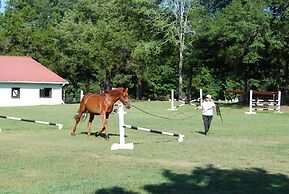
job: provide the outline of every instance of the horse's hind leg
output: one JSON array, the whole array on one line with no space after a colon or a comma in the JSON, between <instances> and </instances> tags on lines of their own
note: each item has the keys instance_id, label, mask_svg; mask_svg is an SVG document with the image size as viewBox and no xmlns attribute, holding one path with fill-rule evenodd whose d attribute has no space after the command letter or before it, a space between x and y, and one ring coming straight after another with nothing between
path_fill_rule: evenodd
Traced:
<instances>
[{"instance_id":1,"label":"horse's hind leg","mask_svg":"<svg viewBox=\"0 0 289 194\"><path fill-rule=\"evenodd\" d=\"M76 128L78 124L79 123L83 113L85 112L85 103L82 102L84 102L84 98L83 98L80 104L79 110L77 116L75 118L75 122L76 120L74 128L72 130L71 135L76 135Z\"/></svg>"},{"instance_id":2,"label":"horse's hind leg","mask_svg":"<svg viewBox=\"0 0 289 194\"><path fill-rule=\"evenodd\" d=\"M106 130L105 131L105 139L108 140L109 140L108 129L107 130L108 120L108 114L106 113L104 114L102 114L102 120L103 126L102 131Z\"/></svg>"},{"instance_id":3,"label":"horse's hind leg","mask_svg":"<svg viewBox=\"0 0 289 194\"><path fill-rule=\"evenodd\" d=\"M90 116L88 124L88 138L90 138L91 132L92 122L94 118L94 114L92 113L90 113Z\"/></svg>"},{"instance_id":4,"label":"horse's hind leg","mask_svg":"<svg viewBox=\"0 0 289 194\"><path fill-rule=\"evenodd\" d=\"M73 129L72 130L71 135L75 136L76 135L75 131L76 133L76 128L78 124L83 113L84 112L79 112L77 116L76 117L75 121L75 125Z\"/></svg>"}]
</instances>

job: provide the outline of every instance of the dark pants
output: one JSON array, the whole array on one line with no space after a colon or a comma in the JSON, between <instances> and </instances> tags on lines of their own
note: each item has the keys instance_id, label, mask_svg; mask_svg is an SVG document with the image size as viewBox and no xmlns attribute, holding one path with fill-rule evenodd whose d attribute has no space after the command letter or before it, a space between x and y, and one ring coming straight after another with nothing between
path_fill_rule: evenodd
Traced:
<instances>
[{"instance_id":1,"label":"dark pants","mask_svg":"<svg viewBox=\"0 0 289 194\"><path fill-rule=\"evenodd\" d=\"M211 123L213 116L210 116L202 115L202 119L203 119L205 134L206 133L209 131Z\"/></svg>"}]
</instances>

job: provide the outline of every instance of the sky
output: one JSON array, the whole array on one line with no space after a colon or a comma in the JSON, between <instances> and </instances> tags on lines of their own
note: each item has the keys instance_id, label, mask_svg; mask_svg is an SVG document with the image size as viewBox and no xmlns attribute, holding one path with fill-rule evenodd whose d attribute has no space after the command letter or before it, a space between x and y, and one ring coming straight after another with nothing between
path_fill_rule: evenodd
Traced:
<instances>
[{"instance_id":1,"label":"sky","mask_svg":"<svg viewBox=\"0 0 289 194\"><path fill-rule=\"evenodd\" d=\"M0 12L3 13L4 12L4 8L6 3L5 4L6 0L1 0L1 5Z\"/></svg>"}]
</instances>

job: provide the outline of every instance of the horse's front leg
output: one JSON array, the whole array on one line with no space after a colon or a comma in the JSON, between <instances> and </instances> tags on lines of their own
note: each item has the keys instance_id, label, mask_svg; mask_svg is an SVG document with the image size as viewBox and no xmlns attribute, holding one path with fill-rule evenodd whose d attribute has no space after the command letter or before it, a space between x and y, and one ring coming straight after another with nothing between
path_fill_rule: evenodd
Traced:
<instances>
[{"instance_id":1,"label":"horse's front leg","mask_svg":"<svg viewBox=\"0 0 289 194\"><path fill-rule=\"evenodd\" d=\"M88 138L90 139L91 132L92 122L94 118L94 114L92 113L90 113L90 116L88 124Z\"/></svg>"},{"instance_id":2,"label":"horse's front leg","mask_svg":"<svg viewBox=\"0 0 289 194\"><path fill-rule=\"evenodd\" d=\"M105 127L103 127L100 131L96 132L95 136L97 137L101 134L102 134L105 129Z\"/></svg>"}]
</instances>

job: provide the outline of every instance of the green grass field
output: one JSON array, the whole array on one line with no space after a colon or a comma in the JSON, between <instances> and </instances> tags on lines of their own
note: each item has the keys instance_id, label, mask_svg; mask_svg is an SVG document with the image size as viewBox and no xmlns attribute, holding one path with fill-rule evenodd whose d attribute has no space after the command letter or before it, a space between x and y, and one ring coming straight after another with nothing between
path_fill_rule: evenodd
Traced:
<instances>
[{"instance_id":1,"label":"green grass field","mask_svg":"<svg viewBox=\"0 0 289 194\"><path fill-rule=\"evenodd\" d=\"M176 193L180 194L197 193L289 193L289 113L278 114L270 113L262 113L255 115L245 115L246 107L222 107L223 124L215 114L209 135L205 136L199 133L203 129L200 111L189 105L183 106L177 111L167 111L170 106L169 102L154 102L134 102L133 104L138 107L154 114L174 119L161 119L144 113L132 107L127 113L125 119L126 124L184 134L185 138L184 143L178 143L178 138L126 129L126 143L134 143L134 150L110 150L112 144L119 142L118 122L117 113L110 114L109 125L111 137L109 142L101 137L92 137L88 141L87 132L87 121L79 124L77 136L71 136L70 133L74 123L73 117L78 109L78 105L43 106L8 108L0 108L0 115L4 115L36 120L41 120L64 124L64 128L60 130L55 126L51 126L10 120L0 119L0 193L96 193ZM102 127L100 118L96 117L93 123L93 132L97 131Z\"/></svg>"}]
</instances>

